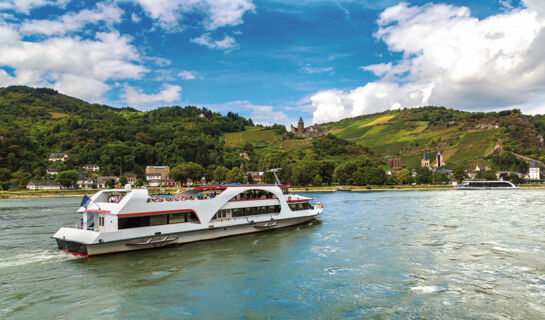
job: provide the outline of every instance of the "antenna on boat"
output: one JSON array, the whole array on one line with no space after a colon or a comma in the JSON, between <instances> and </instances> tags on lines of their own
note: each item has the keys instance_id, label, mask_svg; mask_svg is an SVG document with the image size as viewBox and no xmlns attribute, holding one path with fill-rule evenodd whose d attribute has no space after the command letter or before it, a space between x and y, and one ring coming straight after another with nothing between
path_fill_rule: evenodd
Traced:
<instances>
[{"instance_id":1,"label":"antenna on boat","mask_svg":"<svg viewBox=\"0 0 545 320\"><path fill-rule=\"evenodd\" d=\"M278 172L282 169L280 168L273 168L275 169L270 169L265 172L272 172L274 175L276 182L275 180L275 185L277 185L281 184L281 183L277 175L277 171Z\"/></svg>"}]
</instances>

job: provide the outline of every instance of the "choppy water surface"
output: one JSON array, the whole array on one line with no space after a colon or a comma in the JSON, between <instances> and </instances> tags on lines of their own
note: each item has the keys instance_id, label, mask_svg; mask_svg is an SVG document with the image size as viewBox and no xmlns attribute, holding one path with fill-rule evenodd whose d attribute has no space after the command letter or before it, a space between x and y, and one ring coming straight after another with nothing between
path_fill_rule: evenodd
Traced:
<instances>
[{"instance_id":1,"label":"choppy water surface","mask_svg":"<svg viewBox=\"0 0 545 320\"><path fill-rule=\"evenodd\" d=\"M179 247L111 255L85 259L58 252L51 236L60 226L80 221L75 212L80 200L66 198L0 200L0 318L27 319L145 319L178 318L215 319L238 318L327 318L356 319L365 318L544 319L545 310L545 191L445 191L312 194L326 206L319 222L276 231L184 245Z\"/></svg>"}]
</instances>

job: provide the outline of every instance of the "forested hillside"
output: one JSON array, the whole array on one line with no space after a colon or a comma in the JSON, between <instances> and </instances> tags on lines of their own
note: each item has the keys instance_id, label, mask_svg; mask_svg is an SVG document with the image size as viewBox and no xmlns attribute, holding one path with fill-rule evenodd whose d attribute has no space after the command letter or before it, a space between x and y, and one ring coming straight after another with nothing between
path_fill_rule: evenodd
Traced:
<instances>
[{"instance_id":1,"label":"forested hillside","mask_svg":"<svg viewBox=\"0 0 545 320\"><path fill-rule=\"evenodd\" d=\"M298 184L331 183L335 168L340 163L359 156L372 157L365 148L333 136L320 138L310 143L306 141L297 149L273 146L265 149L259 143L225 144L225 134L244 131L265 131L268 138L274 140L286 133L284 126L275 126L268 128L253 125L252 121L230 112L225 116L205 108L172 106L144 112L129 108L114 108L103 105L92 104L61 94L51 89L37 89L19 86L15 87L0 88L0 178L3 188L24 186L29 180L43 180L47 178L45 173L47 168L56 168L60 170L79 170L86 164L98 164L103 175L121 175L125 173L135 173L143 180L145 165L167 165L172 168L182 163L192 162L198 164L208 180L216 179L217 167L224 167L229 170L242 166L246 170L265 170L275 167L282 167L281 176L284 182ZM49 163L48 158L51 153L67 153L70 159L64 163ZM383 164L376 161L372 163L377 167Z\"/></svg>"}]
</instances>

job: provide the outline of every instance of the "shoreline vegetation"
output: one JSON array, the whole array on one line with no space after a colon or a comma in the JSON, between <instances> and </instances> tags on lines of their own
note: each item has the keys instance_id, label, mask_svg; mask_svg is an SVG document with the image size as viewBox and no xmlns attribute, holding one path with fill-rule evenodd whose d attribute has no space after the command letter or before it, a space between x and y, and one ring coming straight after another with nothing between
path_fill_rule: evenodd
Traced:
<instances>
[{"instance_id":1,"label":"shoreline vegetation","mask_svg":"<svg viewBox=\"0 0 545 320\"><path fill-rule=\"evenodd\" d=\"M449 185L392 185L370 186L356 186L337 185L333 186L307 187L291 187L289 191L302 193L307 192L362 192L385 191L412 191L441 190L453 190L453 187ZM81 197L84 195L92 195L102 189L76 189L74 190L29 190L7 191L0 191L0 199L29 198L67 197ZM183 188L153 188L148 191L156 193L168 193L175 192ZM545 189L545 184L522 184L517 186L523 189Z\"/></svg>"}]
</instances>

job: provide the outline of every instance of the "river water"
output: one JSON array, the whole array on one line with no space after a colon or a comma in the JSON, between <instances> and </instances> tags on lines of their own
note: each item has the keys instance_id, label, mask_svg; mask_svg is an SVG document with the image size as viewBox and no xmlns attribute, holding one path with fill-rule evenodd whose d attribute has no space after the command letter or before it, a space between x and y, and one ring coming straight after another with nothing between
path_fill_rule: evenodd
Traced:
<instances>
[{"instance_id":1,"label":"river water","mask_svg":"<svg viewBox=\"0 0 545 320\"><path fill-rule=\"evenodd\" d=\"M373 318L472 319L545 319L545 192L536 190L496 191L454 191L346 192L311 194L325 205L325 212L316 222L280 230L184 245L177 247L86 258L80 258L57 251L55 243L50 237L60 226L78 222L77 208L81 199L63 198L0 200L0 319L259 319L350 319Z\"/></svg>"}]
</instances>

